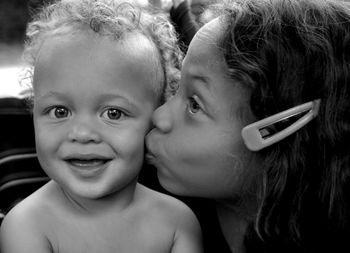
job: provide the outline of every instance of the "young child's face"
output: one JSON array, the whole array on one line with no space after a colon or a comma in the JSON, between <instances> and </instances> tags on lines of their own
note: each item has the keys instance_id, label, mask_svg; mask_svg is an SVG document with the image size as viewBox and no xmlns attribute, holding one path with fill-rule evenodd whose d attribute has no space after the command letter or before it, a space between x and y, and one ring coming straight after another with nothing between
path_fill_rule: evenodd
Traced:
<instances>
[{"instance_id":1,"label":"young child's face","mask_svg":"<svg viewBox=\"0 0 350 253\"><path fill-rule=\"evenodd\" d=\"M216 198L229 198L240 192L248 182L243 180L246 171L249 171L247 157L249 153L245 147L241 135L241 129L245 124L243 119L238 116L239 108L247 108L249 95L238 83L234 83L227 75L227 68L222 54L217 47L216 40L221 34L220 25L216 19L202 28L193 39L188 50L182 66L180 89L174 97L155 111L153 119L156 128L152 130L147 139L150 160L157 167L159 180L163 187L171 192L182 195Z\"/></svg>"},{"instance_id":2,"label":"young child's face","mask_svg":"<svg viewBox=\"0 0 350 253\"><path fill-rule=\"evenodd\" d=\"M154 87L160 83L162 76L155 71L159 65L155 65L157 52L153 45L142 35L130 34L127 38L117 42L107 38L92 34L48 38L42 47L35 66L34 79L34 120L37 150L40 163L49 176L61 185L69 193L77 196L89 198L98 198L122 189L135 181L143 162L144 152L144 137L150 127L151 116L159 101L159 96Z\"/></svg>"}]
</instances>

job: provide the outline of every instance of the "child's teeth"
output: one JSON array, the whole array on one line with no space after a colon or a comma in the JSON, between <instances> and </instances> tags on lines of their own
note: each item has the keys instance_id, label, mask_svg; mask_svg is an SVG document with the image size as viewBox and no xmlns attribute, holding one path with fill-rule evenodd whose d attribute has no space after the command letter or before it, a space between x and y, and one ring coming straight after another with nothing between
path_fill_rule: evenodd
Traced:
<instances>
[{"instance_id":1,"label":"child's teeth","mask_svg":"<svg viewBox=\"0 0 350 253\"><path fill-rule=\"evenodd\" d=\"M80 166L96 166L100 165L104 163L104 161L102 160L92 159L94 160L71 160L71 162L73 165Z\"/></svg>"}]
</instances>

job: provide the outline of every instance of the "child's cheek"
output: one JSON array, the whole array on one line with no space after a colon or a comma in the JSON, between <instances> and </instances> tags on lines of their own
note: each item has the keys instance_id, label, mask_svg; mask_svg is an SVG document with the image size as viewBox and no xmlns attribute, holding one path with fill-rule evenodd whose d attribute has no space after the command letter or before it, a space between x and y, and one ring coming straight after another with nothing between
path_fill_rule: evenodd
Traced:
<instances>
[{"instance_id":1,"label":"child's cheek","mask_svg":"<svg viewBox=\"0 0 350 253\"><path fill-rule=\"evenodd\" d=\"M109 143L119 156L128 161L132 162L135 160L139 161L143 160L144 152L144 143L145 135L148 130L148 126L146 124L141 128L130 125L122 130L120 129L116 131L114 135L112 135Z\"/></svg>"}]
</instances>

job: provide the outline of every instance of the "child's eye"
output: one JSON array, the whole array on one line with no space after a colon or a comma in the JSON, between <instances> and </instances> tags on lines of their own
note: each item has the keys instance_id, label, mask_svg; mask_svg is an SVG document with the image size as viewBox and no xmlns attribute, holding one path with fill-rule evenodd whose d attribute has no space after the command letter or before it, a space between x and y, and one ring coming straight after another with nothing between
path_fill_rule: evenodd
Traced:
<instances>
[{"instance_id":1,"label":"child's eye","mask_svg":"<svg viewBox=\"0 0 350 253\"><path fill-rule=\"evenodd\" d=\"M54 106L56 107L52 107L48 112L48 115L52 118L56 118L60 119L68 117L70 115L70 111L66 108L61 106Z\"/></svg>"},{"instance_id":2,"label":"child's eye","mask_svg":"<svg viewBox=\"0 0 350 253\"><path fill-rule=\"evenodd\" d=\"M102 117L113 120L118 120L123 116L125 116L125 113L118 109L114 108L110 108L106 109L102 114Z\"/></svg>"},{"instance_id":3,"label":"child's eye","mask_svg":"<svg viewBox=\"0 0 350 253\"><path fill-rule=\"evenodd\" d=\"M201 107L194 97L189 97L189 105L188 109L190 113L194 114L200 111L201 109Z\"/></svg>"}]
</instances>

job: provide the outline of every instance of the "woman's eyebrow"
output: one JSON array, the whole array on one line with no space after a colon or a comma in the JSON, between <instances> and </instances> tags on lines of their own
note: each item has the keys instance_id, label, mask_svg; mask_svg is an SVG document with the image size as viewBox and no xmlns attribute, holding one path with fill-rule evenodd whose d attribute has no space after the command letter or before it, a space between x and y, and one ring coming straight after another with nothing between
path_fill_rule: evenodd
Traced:
<instances>
[{"instance_id":1,"label":"woman's eyebrow","mask_svg":"<svg viewBox=\"0 0 350 253\"><path fill-rule=\"evenodd\" d=\"M210 99L213 95L213 86L211 85L210 78L207 76L198 74L191 76L192 80L193 86L196 90L196 92L200 94L202 99L207 103L212 99Z\"/></svg>"},{"instance_id":2,"label":"woman's eyebrow","mask_svg":"<svg viewBox=\"0 0 350 253\"><path fill-rule=\"evenodd\" d=\"M200 81L201 85L202 83L203 85L206 89L210 90L209 79L209 77L203 75L197 74L193 74L195 75L191 75L191 77L193 80L197 80Z\"/></svg>"}]
</instances>

